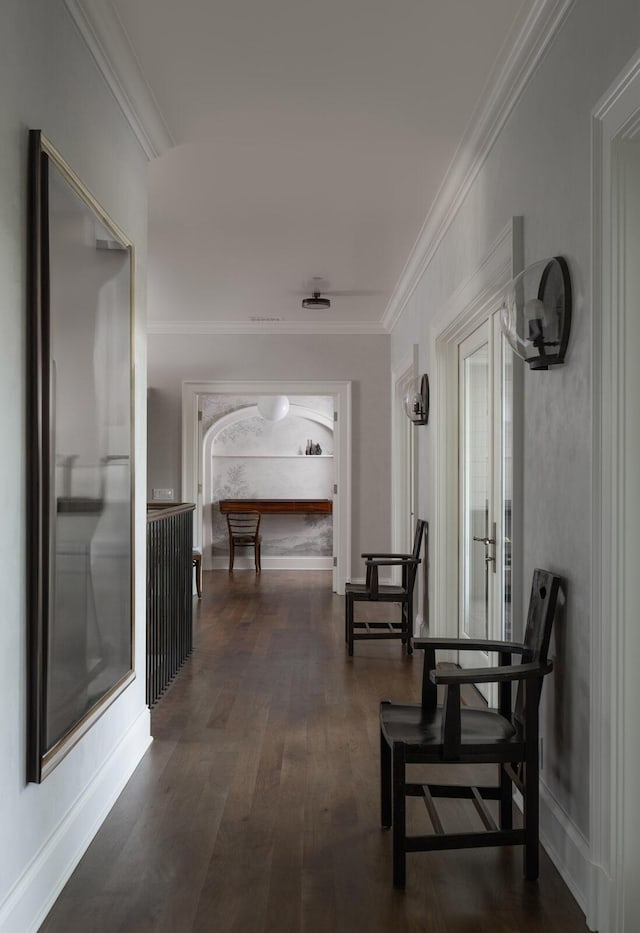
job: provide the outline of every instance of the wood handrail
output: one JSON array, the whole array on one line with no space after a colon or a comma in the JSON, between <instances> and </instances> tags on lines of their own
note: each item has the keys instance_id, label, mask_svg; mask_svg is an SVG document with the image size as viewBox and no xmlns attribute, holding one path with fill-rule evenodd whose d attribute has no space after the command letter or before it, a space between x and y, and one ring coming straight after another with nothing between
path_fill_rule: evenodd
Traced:
<instances>
[{"instance_id":1,"label":"wood handrail","mask_svg":"<svg viewBox=\"0 0 640 933\"><path fill-rule=\"evenodd\" d=\"M195 511L195 504L191 503L152 502L151 502L147 502L147 522L151 522L184 512Z\"/></svg>"}]
</instances>

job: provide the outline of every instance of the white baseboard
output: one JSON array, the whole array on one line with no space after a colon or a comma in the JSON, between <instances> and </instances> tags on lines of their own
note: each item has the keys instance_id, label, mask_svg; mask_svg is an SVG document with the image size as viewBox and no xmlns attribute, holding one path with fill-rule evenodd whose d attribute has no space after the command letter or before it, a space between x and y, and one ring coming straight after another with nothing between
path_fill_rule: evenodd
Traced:
<instances>
[{"instance_id":1,"label":"white baseboard","mask_svg":"<svg viewBox=\"0 0 640 933\"><path fill-rule=\"evenodd\" d=\"M110 757L100 769L52 834L46 841L0 905L0 932L5 933L31 933L37 931L147 749L151 743L149 710L145 708L131 726Z\"/></svg>"},{"instance_id":2,"label":"white baseboard","mask_svg":"<svg viewBox=\"0 0 640 933\"><path fill-rule=\"evenodd\" d=\"M544 782L540 781L540 842L586 917L590 929L599 929L592 922L588 908L592 880L592 866L590 860L589 843L564 810L557 802ZM520 793L516 791L514 795L514 801L522 813L523 803Z\"/></svg>"},{"instance_id":3,"label":"white baseboard","mask_svg":"<svg viewBox=\"0 0 640 933\"><path fill-rule=\"evenodd\" d=\"M268 557L263 556L261 561L262 570L333 570L333 557L300 557L290 556ZM241 556L234 559L234 570L255 569L254 561L252 557ZM214 557L211 561L211 565L205 569L228 570L228 557Z\"/></svg>"},{"instance_id":4,"label":"white baseboard","mask_svg":"<svg viewBox=\"0 0 640 933\"><path fill-rule=\"evenodd\" d=\"M586 921L589 929L601 933L614 933L616 926L615 922L612 918L612 905L616 904L615 893L615 886L612 878L601 866L590 863L590 882L587 894L587 902Z\"/></svg>"},{"instance_id":5,"label":"white baseboard","mask_svg":"<svg viewBox=\"0 0 640 933\"><path fill-rule=\"evenodd\" d=\"M553 797L546 785L541 780L540 787L540 841L585 915L587 911L587 893L589 888L590 866L589 843L564 810Z\"/></svg>"}]
</instances>

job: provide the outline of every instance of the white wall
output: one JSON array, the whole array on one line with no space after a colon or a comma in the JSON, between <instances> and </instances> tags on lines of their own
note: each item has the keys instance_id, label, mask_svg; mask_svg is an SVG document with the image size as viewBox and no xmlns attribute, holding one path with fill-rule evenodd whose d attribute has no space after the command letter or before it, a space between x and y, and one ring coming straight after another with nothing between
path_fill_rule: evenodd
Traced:
<instances>
[{"instance_id":1,"label":"white wall","mask_svg":"<svg viewBox=\"0 0 640 933\"><path fill-rule=\"evenodd\" d=\"M136 305L136 440L137 496L136 549L144 556L145 448L145 376L146 160L71 21L62 0L3 0L0 36L0 287L2 291L0 358L0 436L3 442L0 463L0 586L2 597L0 674L0 822L3 843L0 849L0 930L22 933L36 927L121 789L149 741L149 719L144 700L144 676L139 676L41 786L25 784L26 736L26 569L25 482L26 226L27 128L41 128L100 202L136 245L137 300ZM136 569L136 667L144 673L145 586L143 558Z\"/></svg>"},{"instance_id":2,"label":"white wall","mask_svg":"<svg viewBox=\"0 0 640 933\"><path fill-rule=\"evenodd\" d=\"M629 0L579 0L572 11L501 132L461 208L420 281L392 337L392 365L404 357L414 342L419 341L420 371L435 371L433 319L457 286L474 273L511 216L524 216L525 264L560 253L568 259L574 290L574 320L566 366L547 372L525 374L524 575L526 601L533 567L542 566L563 574L568 580L568 612L555 638L556 667L544 690L542 720L545 749L543 780L543 831L577 896L584 902L587 873L589 826L589 723L591 547L591 310L590 287L591 173L591 111L640 42L640 5ZM433 430L420 432L422 470L420 480L421 510L428 519L435 511Z\"/></svg>"},{"instance_id":3,"label":"white wall","mask_svg":"<svg viewBox=\"0 0 640 933\"><path fill-rule=\"evenodd\" d=\"M640 866L640 812L637 801L638 776L640 767L640 735L637 712L640 708L640 679L637 672L640 659L640 627L638 623L638 607L640 603L640 576L638 572L638 531L640 520L640 491L638 481L640 473L640 422L637 411L637 401L640 396L640 372L637 365L640 348L640 262L640 142L625 143L621 159L623 170L625 255L622 259L624 299L626 305L624 367L627 405L624 415L625 459L624 465L625 539L625 592L620 604L624 614L622 681L626 706L624 718L624 772L622 780L622 805L625 813L623 837L623 902L624 932L631 933L640 921L640 887L637 882Z\"/></svg>"},{"instance_id":4,"label":"white wall","mask_svg":"<svg viewBox=\"0 0 640 933\"><path fill-rule=\"evenodd\" d=\"M390 548L390 389L389 340L388 336L278 335L164 335L150 334L148 340L149 419L148 486L181 488L181 384L183 380L217 381L268 380L352 381L353 393L352 467L353 471L352 516L352 575L363 576L360 554L365 550ZM184 315L189 320L189 296L184 297Z\"/></svg>"}]
</instances>

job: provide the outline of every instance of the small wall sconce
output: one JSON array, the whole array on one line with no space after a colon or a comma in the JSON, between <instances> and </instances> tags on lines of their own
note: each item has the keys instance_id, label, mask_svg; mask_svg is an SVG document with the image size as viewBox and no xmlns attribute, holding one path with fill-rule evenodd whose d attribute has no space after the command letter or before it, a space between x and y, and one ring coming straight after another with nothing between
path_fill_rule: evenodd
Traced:
<instances>
[{"instance_id":1,"label":"small wall sconce","mask_svg":"<svg viewBox=\"0 0 640 933\"><path fill-rule=\"evenodd\" d=\"M257 407L260 414L265 420L275 422L284 419L288 413L290 405L289 400L287 396L265 396L258 399Z\"/></svg>"},{"instance_id":2,"label":"small wall sconce","mask_svg":"<svg viewBox=\"0 0 640 933\"><path fill-rule=\"evenodd\" d=\"M412 387L408 390L403 399L404 408L408 418L416 425L425 425L428 423L429 411L429 384L428 375L426 373L421 377L419 385L417 379Z\"/></svg>"},{"instance_id":3,"label":"small wall sconce","mask_svg":"<svg viewBox=\"0 0 640 933\"><path fill-rule=\"evenodd\" d=\"M513 279L506 292L501 309L501 327L508 341L516 354L528 363L531 369L544 370L564 362L570 332L572 304L571 283L568 267L564 258L558 256L531 265Z\"/></svg>"}]
</instances>

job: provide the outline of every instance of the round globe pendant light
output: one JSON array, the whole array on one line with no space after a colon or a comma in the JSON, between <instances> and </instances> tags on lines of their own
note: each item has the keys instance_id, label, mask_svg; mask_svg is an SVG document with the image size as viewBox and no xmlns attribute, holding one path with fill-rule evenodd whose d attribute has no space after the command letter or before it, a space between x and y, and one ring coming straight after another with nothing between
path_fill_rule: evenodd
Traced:
<instances>
[{"instance_id":1,"label":"round globe pendant light","mask_svg":"<svg viewBox=\"0 0 640 933\"><path fill-rule=\"evenodd\" d=\"M260 397L257 404L258 410L261 416L266 420L275 422L284 419L288 413L289 409L289 401L288 396L270 396Z\"/></svg>"}]
</instances>

